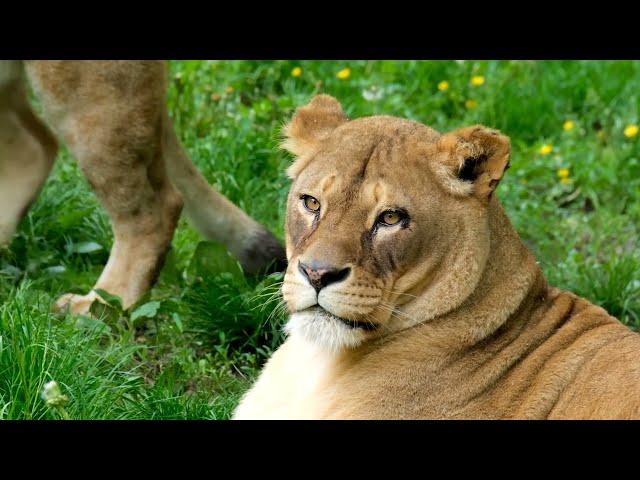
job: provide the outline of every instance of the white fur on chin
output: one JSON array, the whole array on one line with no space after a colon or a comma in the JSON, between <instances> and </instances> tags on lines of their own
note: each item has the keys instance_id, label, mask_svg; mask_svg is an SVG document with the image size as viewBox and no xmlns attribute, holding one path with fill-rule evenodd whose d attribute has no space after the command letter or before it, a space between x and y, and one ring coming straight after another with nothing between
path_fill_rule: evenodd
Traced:
<instances>
[{"instance_id":1,"label":"white fur on chin","mask_svg":"<svg viewBox=\"0 0 640 480\"><path fill-rule=\"evenodd\" d=\"M312 343L330 351L336 352L344 349L358 347L366 338L366 334L361 330L357 328L352 328L346 325L336 317L325 311L317 309L292 313L285 327L285 331L290 335L294 335L299 336Z\"/></svg>"}]
</instances>

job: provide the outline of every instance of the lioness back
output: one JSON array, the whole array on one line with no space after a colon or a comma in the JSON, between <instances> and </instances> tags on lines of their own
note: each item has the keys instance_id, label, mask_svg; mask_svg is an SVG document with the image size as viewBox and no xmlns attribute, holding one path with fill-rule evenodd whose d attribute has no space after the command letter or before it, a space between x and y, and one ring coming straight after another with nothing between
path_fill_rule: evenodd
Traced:
<instances>
[{"instance_id":1,"label":"lioness back","mask_svg":"<svg viewBox=\"0 0 640 480\"><path fill-rule=\"evenodd\" d=\"M286 231L288 265L282 290L290 314L287 341L273 354L256 383L238 405L234 418L640 418L640 336L585 299L549 286L533 255L520 240L494 193L509 163L510 141L499 132L477 125L442 134L416 122L383 116L347 120L337 100L322 94L298 110L286 128L286 146L297 158L288 171L293 181L288 199Z\"/></svg>"}]
</instances>

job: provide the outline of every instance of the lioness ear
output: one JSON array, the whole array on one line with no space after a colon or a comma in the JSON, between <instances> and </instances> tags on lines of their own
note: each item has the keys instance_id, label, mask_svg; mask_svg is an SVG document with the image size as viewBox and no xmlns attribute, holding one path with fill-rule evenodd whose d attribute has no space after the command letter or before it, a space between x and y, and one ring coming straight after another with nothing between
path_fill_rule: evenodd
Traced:
<instances>
[{"instance_id":1,"label":"lioness ear","mask_svg":"<svg viewBox=\"0 0 640 480\"><path fill-rule=\"evenodd\" d=\"M509 165L510 153L510 140L498 131L481 125L476 125L453 131L442 136L437 143L438 156L437 161L437 169L445 184L453 193L461 195L474 195L478 197L487 199L491 196Z\"/></svg>"},{"instance_id":2,"label":"lioness ear","mask_svg":"<svg viewBox=\"0 0 640 480\"><path fill-rule=\"evenodd\" d=\"M347 120L340 104L336 99L328 95L322 94L316 96L306 105L298 108L289 123L284 127L283 131L285 138L282 147L299 157L314 150L322 140L329 136L332 131Z\"/></svg>"}]
</instances>

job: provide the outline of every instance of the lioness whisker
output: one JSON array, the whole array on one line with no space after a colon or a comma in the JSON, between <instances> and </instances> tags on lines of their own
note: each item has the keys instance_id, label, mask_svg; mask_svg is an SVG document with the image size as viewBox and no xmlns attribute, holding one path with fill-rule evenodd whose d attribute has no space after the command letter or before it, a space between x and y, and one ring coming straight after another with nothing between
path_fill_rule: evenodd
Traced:
<instances>
[{"instance_id":1,"label":"lioness whisker","mask_svg":"<svg viewBox=\"0 0 640 480\"><path fill-rule=\"evenodd\" d=\"M390 304L383 303L379 303L379 307L383 308L390 312L395 314L399 317L403 317L407 320L412 321L410 322L415 322L415 319L413 318L409 315L399 310L394 306Z\"/></svg>"},{"instance_id":2,"label":"lioness whisker","mask_svg":"<svg viewBox=\"0 0 640 480\"><path fill-rule=\"evenodd\" d=\"M418 296L412 294L404 293L393 290L381 288L381 290L383 290L390 293L395 295L408 296L414 298L418 298Z\"/></svg>"}]
</instances>

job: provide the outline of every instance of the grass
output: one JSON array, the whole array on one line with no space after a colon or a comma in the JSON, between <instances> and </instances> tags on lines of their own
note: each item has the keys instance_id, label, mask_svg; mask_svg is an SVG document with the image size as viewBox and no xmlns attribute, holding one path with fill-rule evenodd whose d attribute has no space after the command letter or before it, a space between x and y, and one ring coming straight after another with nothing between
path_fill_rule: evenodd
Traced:
<instances>
[{"instance_id":1,"label":"grass","mask_svg":"<svg viewBox=\"0 0 640 480\"><path fill-rule=\"evenodd\" d=\"M640 62L562 62L500 61L478 62L366 61L328 62L172 61L168 104L178 132L192 157L213 185L281 237L288 181L283 173L291 158L277 148L280 125L314 93L327 92L340 99L350 117L383 113L416 119L443 131L479 122L500 129L513 139L512 165L498 192L520 234L535 253L551 282L593 300L634 329L640 328L640 136L626 137L625 126L640 123ZM50 179L9 248L0 252L0 419L61 418L60 410L46 406L40 395L45 383L55 379L69 399L64 409L70 418L228 418L243 391L248 387L266 358L282 339L283 313L276 309L279 276L247 280L217 245L203 242L183 218L180 223L167 264L157 285L135 311L121 312L115 303L99 319L58 317L49 313L50 304L60 293L88 291L106 262L112 239L108 220L68 152L62 149ZM337 71L349 66L349 78L336 78ZM483 75L485 82L474 87L469 79ZM557 174L563 167L569 170L564 182ZM550 153L540 154L542 145L552 145ZM437 88L443 79L450 85L445 91ZM567 119L574 123L570 131L562 128ZM300 66L301 75L292 77L292 68Z\"/></svg>"}]
</instances>

